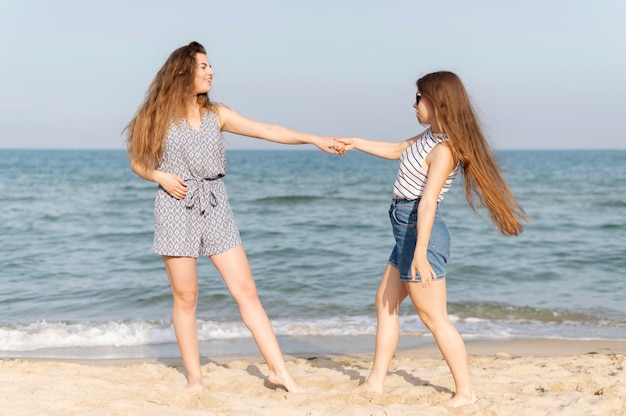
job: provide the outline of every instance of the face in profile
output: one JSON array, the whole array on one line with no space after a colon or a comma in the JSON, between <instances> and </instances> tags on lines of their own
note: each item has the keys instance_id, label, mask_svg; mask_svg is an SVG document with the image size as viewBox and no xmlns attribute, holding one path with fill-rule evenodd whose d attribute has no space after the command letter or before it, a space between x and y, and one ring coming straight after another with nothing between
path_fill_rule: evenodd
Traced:
<instances>
[{"instance_id":1,"label":"face in profile","mask_svg":"<svg viewBox=\"0 0 626 416\"><path fill-rule=\"evenodd\" d=\"M422 96L418 91L416 94L416 100L412 107L415 109L417 119L421 125L429 125L434 128L436 128L434 109L430 102L427 98Z\"/></svg>"},{"instance_id":2,"label":"face in profile","mask_svg":"<svg viewBox=\"0 0 626 416\"><path fill-rule=\"evenodd\" d=\"M211 89L212 79L214 72L211 67L210 63L206 55L199 53L195 54L196 66L194 80L194 95L204 94L209 92Z\"/></svg>"}]
</instances>

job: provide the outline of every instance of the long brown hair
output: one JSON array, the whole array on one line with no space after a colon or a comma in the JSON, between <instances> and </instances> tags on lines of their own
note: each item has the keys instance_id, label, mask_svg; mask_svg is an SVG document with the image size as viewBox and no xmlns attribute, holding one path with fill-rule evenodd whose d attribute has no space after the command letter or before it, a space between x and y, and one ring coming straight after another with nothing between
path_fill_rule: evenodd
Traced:
<instances>
[{"instance_id":1,"label":"long brown hair","mask_svg":"<svg viewBox=\"0 0 626 416\"><path fill-rule=\"evenodd\" d=\"M126 128L128 153L131 159L143 167L157 168L162 156L167 133L172 123L177 122L186 115L189 97L192 92L195 72L197 65L195 58L196 54L206 54L205 48L197 42L192 42L173 51L156 75L149 87L143 104L138 108L137 112ZM216 105L211 103L207 93L196 96L201 108L210 109Z\"/></svg>"},{"instance_id":2,"label":"long brown hair","mask_svg":"<svg viewBox=\"0 0 626 416\"><path fill-rule=\"evenodd\" d=\"M465 181L465 194L468 204L478 214L473 197L478 197L480 204L486 208L496 228L502 233L508 235L518 235L524 230L521 221L528 221L525 211L515 198L500 173L498 165L480 127L478 119L463 85L458 76L451 72L443 71L425 75L416 82L419 93L430 101L434 108L437 126L448 138L448 142L454 159L461 162Z\"/></svg>"}]
</instances>

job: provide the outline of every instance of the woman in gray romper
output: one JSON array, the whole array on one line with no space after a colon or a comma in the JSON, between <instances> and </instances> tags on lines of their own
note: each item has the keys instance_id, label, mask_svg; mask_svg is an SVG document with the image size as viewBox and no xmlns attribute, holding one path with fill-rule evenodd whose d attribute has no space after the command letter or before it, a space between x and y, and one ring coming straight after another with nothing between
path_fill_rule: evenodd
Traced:
<instances>
[{"instance_id":1,"label":"woman in gray romper","mask_svg":"<svg viewBox=\"0 0 626 416\"><path fill-rule=\"evenodd\" d=\"M312 144L329 153L336 154L334 139L294 131L281 126L265 124L246 119L231 109L211 102L208 97L214 73L202 45L193 42L174 51L157 74L150 86L146 98L127 128L129 154L133 171L142 178L159 184L155 202L154 215L155 229L153 251L162 255L173 295L173 323L180 351L187 373L187 390L199 390L203 389L196 323L196 309L198 297L197 256L208 256L222 277L228 289L239 307L244 323L251 332L269 368L266 384L270 387L281 387L288 391L299 391L300 387L287 370L276 338L269 320L260 301L222 179L226 173L226 161L221 131L287 144Z\"/></svg>"}]
</instances>

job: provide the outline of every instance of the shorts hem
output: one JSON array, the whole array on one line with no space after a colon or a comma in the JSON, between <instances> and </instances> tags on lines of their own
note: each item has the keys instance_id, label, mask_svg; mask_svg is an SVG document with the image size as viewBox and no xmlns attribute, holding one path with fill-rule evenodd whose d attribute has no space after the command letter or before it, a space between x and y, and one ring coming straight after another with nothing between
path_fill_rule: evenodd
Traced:
<instances>
[{"instance_id":1,"label":"shorts hem","mask_svg":"<svg viewBox=\"0 0 626 416\"><path fill-rule=\"evenodd\" d=\"M169 252L161 252L154 250L152 250L153 253L158 255L172 257L185 257L196 258L196 260L199 256L198 254L192 255L194 254L177 254L179 253L174 254Z\"/></svg>"},{"instance_id":2,"label":"shorts hem","mask_svg":"<svg viewBox=\"0 0 626 416\"><path fill-rule=\"evenodd\" d=\"M230 246L229 246L225 248L220 248L220 250L215 252L213 252L210 254L201 253L201 255L209 257L220 254L224 253L237 247L243 244L242 241L240 241Z\"/></svg>"},{"instance_id":3,"label":"shorts hem","mask_svg":"<svg viewBox=\"0 0 626 416\"><path fill-rule=\"evenodd\" d=\"M183 253L172 251L162 250L164 251L159 251L154 248L152 250L153 253L163 256L178 257L187 257L198 258L202 256L210 257L214 255L220 254L232 249L242 244L241 238L231 244L221 247L213 252L199 252L191 254L189 253Z\"/></svg>"},{"instance_id":4,"label":"shorts hem","mask_svg":"<svg viewBox=\"0 0 626 416\"><path fill-rule=\"evenodd\" d=\"M421 278L420 277L416 277L416 278L414 281L411 276L407 277L400 276L400 280L404 282L408 282L410 283L417 282L421 282ZM447 275L442 275L444 276L438 276L435 278L430 280L432 281L445 280L446 276Z\"/></svg>"},{"instance_id":5,"label":"shorts hem","mask_svg":"<svg viewBox=\"0 0 626 416\"><path fill-rule=\"evenodd\" d=\"M408 282L421 282L421 278L417 275L415 280L412 279L412 276L408 275L409 276L404 276L400 275L399 277L401 281ZM447 273L441 275L437 275L434 279L430 279L433 281L446 279ZM388 264L395 268L399 271L397 264L390 260L389 259Z\"/></svg>"}]
</instances>

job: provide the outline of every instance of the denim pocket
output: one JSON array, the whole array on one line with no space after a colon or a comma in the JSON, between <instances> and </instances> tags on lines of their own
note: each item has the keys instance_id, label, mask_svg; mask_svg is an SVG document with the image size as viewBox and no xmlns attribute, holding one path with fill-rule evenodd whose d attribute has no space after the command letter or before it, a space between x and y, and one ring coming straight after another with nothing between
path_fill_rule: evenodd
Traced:
<instances>
[{"instance_id":1,"label":"denim pocket","mask_svg":"<svg viewBox=\"0 0 626 416\"><path fill-rule=\"evenodd\" d=\"M392 218L398 225L403 226L409 228L415 228L417 220L417 210L412 207L395 206L391 209L390 213Z\"/></svg>"}]
</instances>

